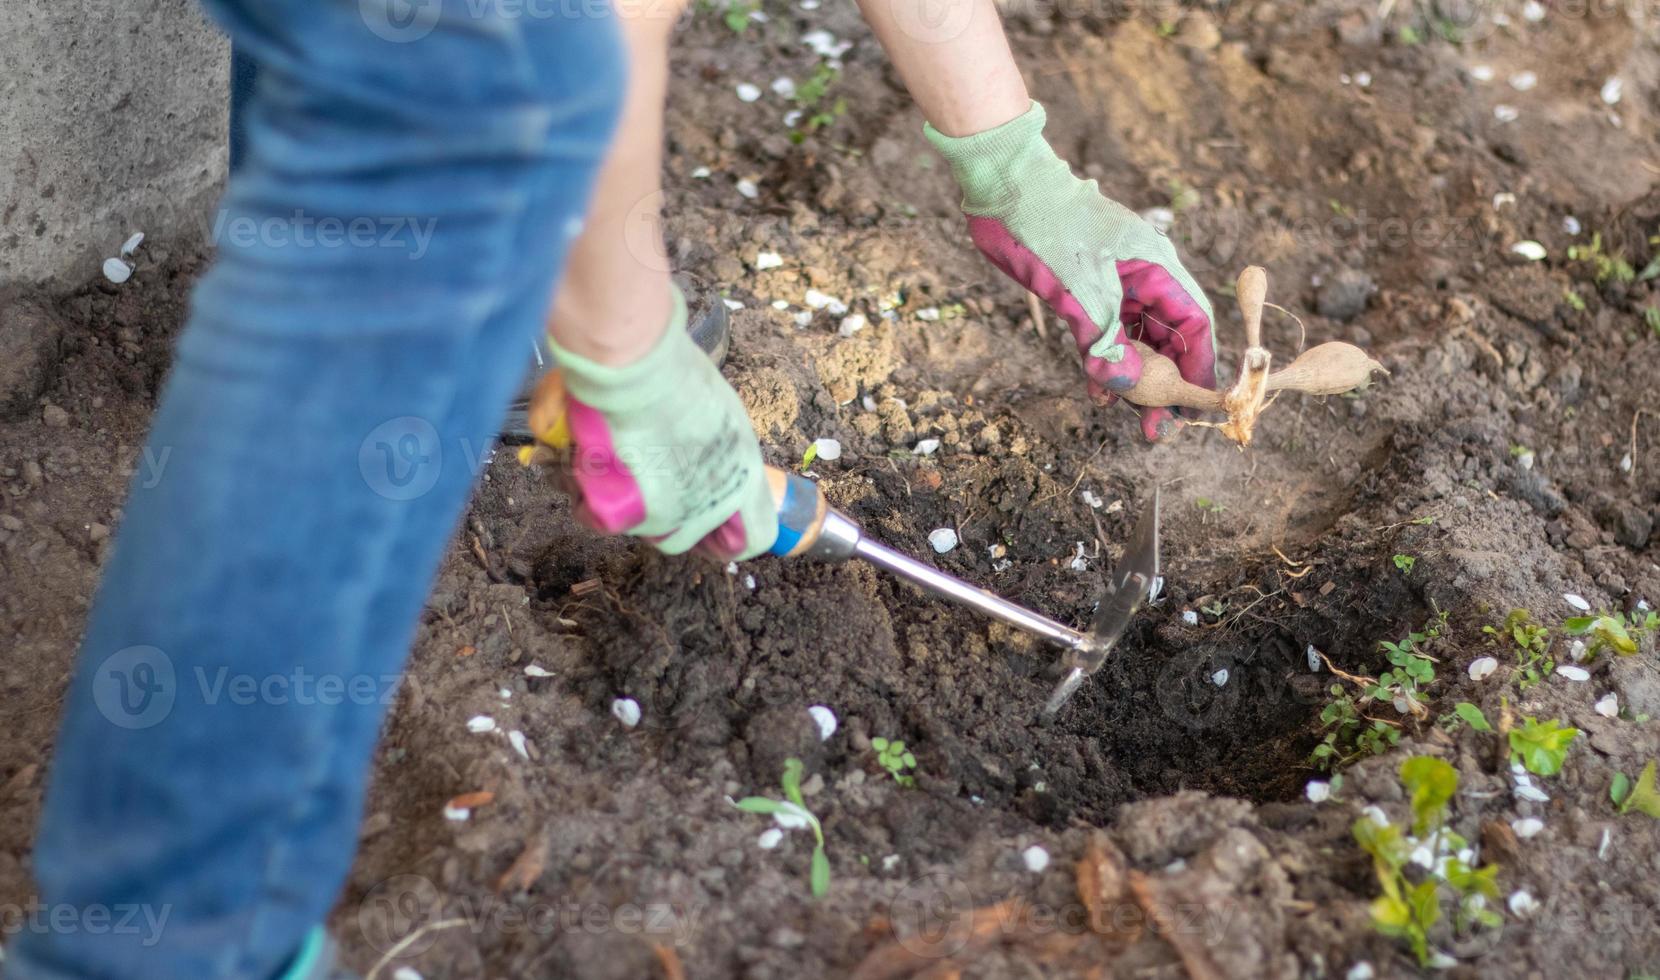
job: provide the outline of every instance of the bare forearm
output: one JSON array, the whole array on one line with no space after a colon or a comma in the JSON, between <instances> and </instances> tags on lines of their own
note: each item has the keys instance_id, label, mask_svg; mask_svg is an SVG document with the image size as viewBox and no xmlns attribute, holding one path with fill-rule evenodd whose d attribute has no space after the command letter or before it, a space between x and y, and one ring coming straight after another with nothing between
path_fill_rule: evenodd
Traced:
<instances>
[{"instance_id":1,"label":"bare forearm","mask_svg":"<svg viewBox=\"0 0 1660 980\"><path fill-rule=\"evenodd\" d=\"M947 136L966 136L987 130L1016 118L1029 108L1030 99L992 0L859 0L861 10L928 121Z\"/></svg>"}]
</instances>

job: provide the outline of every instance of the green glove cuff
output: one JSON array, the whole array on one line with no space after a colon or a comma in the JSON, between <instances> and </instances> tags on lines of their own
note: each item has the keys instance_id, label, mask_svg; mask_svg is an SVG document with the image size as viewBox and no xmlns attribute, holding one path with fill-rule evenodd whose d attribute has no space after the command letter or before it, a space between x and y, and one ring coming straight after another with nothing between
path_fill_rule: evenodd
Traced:
<instances>
[{"instance_id":1,"label":"green glove cuff","mask_svg":"<svg viewBox=\"0 0 1660 980\"><path fill-rule=\"evenodd\" d=\"M550 337L549 346L564 377L567 391L581 401L604 412L633 412L645 407L660 399L667 385L674 384L686 357L707 358L691 338L686 326L688 317L686 302L679 288L671 283L672 307L666 331L653 348L633 363L621 366L603 365L567 350Z\"/></svg>"}]
</instances>

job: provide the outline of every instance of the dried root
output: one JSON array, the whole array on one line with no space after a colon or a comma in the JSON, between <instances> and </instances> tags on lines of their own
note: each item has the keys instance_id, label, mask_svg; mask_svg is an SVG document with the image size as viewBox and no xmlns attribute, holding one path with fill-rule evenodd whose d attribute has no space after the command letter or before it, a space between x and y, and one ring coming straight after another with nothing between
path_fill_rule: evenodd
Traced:
<instances>
[{"instance_id":1,"label":"dried root","mask_svg":"<svg viewBox=\"0 0 1660 980\"><path fill-rule=\"evenodd\" d=\"M1225 413L1228 417L1224 422L1195 422L1189 423L1217 428L1242 447L1250 444L1257 419L1267 406L1269 392L1287 390L1319 395L1339 394L1363 386L1374 371L1389 372L1359 348L1343 342L1328 342L1305 351L1284 369L1271 373L1272 355L1261 343L1261 319L1266 296L1266 272L1252 265L1242 272L1237 283L1237 298L1244 320L1247 345L1236 382L1226 391L1207 390L1184 380L1173 362L1139 341L1131 341L1142 358L1143 370L1139 383L1123 395L1128 401L1146 407L1180 407Z\"/></svg>"}]
</instances>

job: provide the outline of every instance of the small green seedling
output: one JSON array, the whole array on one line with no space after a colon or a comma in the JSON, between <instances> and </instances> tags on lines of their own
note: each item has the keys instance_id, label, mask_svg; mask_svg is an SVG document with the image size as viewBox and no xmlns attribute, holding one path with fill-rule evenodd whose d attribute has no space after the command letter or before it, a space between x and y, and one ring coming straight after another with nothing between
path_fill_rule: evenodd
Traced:
<instances>
[{"instance_id":1,"label":"small green seedling","mask_svg":"<svg viewBox=\"0 0 1660 980\"><path fill-rule=\"evenodd\" d=\"M1624 773L1616 772L1610 790L1610 795L1620 814L1625 815L1634 810L1660 820L1660 790L1656 786L1656 762L1651 760L1645 765L1634 785Z\"/></svg>"},{"instance_id":2,"label":"small green seedling","mask_svg":"<svg viewBox=\"0 0 1660 980\"><path fill-rule=\"evenodd\" d=\"M1563 298L1567 302L1569 306L1577 312L1584 312L1587 308L1587 303L1573 288L1565 289Z\"/></svg>"},{"instance_id":3,"label":"small green seedling","mask_svg":"<svg viewBox=\"0 0 1660 980\"><path fill-rule=\"evenodd\" d=\"M1484 626L1482 631L1490 637L1490 642L1502 645L1508 639L1516 649L1519 668L1516 674L1519 689L1523 691L1539 683L1555 670L1555 660L1548 654L1551 643L1549 629L1533 622L1531 613L1525 609L1512 609L1501 626Z\"/></svg>"},{"instance_id":4,"label":"small green seedling","mask_svg":"<svg viewBox=\"0 0 1660 980\"><path fill-rule=\"evenodd\" d=\"M818 899L827 894L830 878L830 867L825 849L825 842L821 824L817 817L806 807L801 789L803 763L796 757L786 759L780 782L785 799L781 800L757 796L747 797L735 802L736 807L746 812L771 816L784 830L806 826L813 831L816 843L811 857L809 882L812 895Z\"/></svg>"},{"instance_id":5,"label":"small green seedling","mask_svg":"<svg viewBox=\"0 0 1660 980\"><path fill-rule=\"evenodd\" d=\"M871 739L872 748L876 750L878 763L890 773L898 784L904 787L914 786L915 781L914 776L907 773L907 770L915 770L916 760L903 741L876 737Z\"/></svg>"},{"instance_id":6,"label":"small green seedling","mask_svg":"<svg viewBox=\"0 0 1660 980\"><path fill-rule=\"evenodd\" d=\"M1645 323L1658 340L1660 337L1660 306L1650 306L1643 308L1642 312Z\"/></svg>"},{"instance_id":7,"label":"small green seedling","mask_svg":"<svg viewBox=\"0 0 1660 980\"><path fill-rule=\"evenodd\" d=\"M817 458L818 454L818 446L816 441L809 444L803 456L799 466L800 471L805 472Z\"/></svg>"},{"instance_id":8,"label":"small green seedling","mask_svg":"<svg viewBox=\"0 0 1660 980\"><path fill-rule=\"evenodd\" d=\"M1194 506L1200 510L1212 513L1221 513L1226 509L1225 505L1218 502L1207 497L1200 497L1195 499Z\"/></svg>"},{"instance_id":9,"label":"small green seedling","mask_svg":"<svg viewBox=\"0 0 1660 980\"><path fill-rule=\"evenodd\" d=\"M1404 575L1410 576L1417 561L1416 557L1404 554L1396 554L1392 556L1392 561L1396 568L1401 571Z\"/></svg>"},{"instance_id":10,"label":"small green seedling","mask_svg":"<svg viewBox=\"0 0 1660 980\"><path fill-rule=\"evenodd\" d=\"M1603 249L1601 232L1594 232L1590 245L1576 245L1568 247L1567 256L1570 261L1582 261L1592 265L1595 282L1600 285L1612 280L1622 283L1631 283L1636 279L1637 273L1630 263L1619 257L1606 254Z\"/></svg>"},{"instance_id":11,"label":"small green seedling","mask_svg":"<svg viewBox=\"0 0 1660 980\"><path fill-rule=\"evenodd\" d=\"M1406 940L1422 966L1437 959L1430 946L1431 932L1441 919L1440 886L1446 885L1458 899L1455 923L1460 931L1478 926L1492 928L1502 923L1498 914L1486 906L1498 896L1495 864L1474 870L1457 855L1469 845L1462 837L1444 827L1447 807L1458 787L1457 771L1445 761L1428 755L1405 759L1398 772L1411 800L1413 819L1411 831L1364 815L1351 828L1356 842L1373 858L1373 870L1383 893L1370 905L1374 926L1385 935ZM1424 846L1436 857L1435 869L1426 876L1417 870L1409 871L1414 851Z\"/></svg>"},{"instance_id":12,"label":"small green seedling","mask_svg":"<svg viewBox=\"0 0 1660 980\"><path fill-rule=\"evenodd\" d=\"M1439 722L1442 728L1450 732L1456 731L1461 724L1467 724L1477 732L1489 733L1494 730L1479 707L1472 702L1456 702L1452 712L1442 716Z\"/></svg>"},{"instance_id":13,"label":"small green seedling","mask_svg":"<svg viewBox=\"0 0 1660 980\"><path fill-rule=\"evenodd\" d=\"M1589 637L1586 648L1587 659L1594 657L1603 650L1611 650L1619 656L1629 656L1637 653L1640 638L1660 626L1660 612L1650 610L1629 615L1619 612L1601 612L1594 616L1574 617L1564 620L1564 629L1569 635Z\"/></svg>"},{"instance_id":14,"label":"small green seedling","mask_svg":"<svg viewBox=\"0 0 1660 980\"><path fill-rule=\"evenodd\" d=\"M1325 736L1311 754L1311 762L1327 771L1332 771L1359 759L1384 753L1399 742L1401 734L1398 727L1386 721L1362 716L1353 696L1340 685L1333 684L1329 690L1335 699L1322 709L1320 719Z\"/></svg>"},{"instance_id":15,"label":"small green seedling","mask_svg":"<svg viewBox=\"0 0 1660 980\"><path fill-rule=\"evenodd\" d=\"M1542 722L1531 716L1525 718L1522 726L1511 729L1508 735L1512 761L1519 761L1528 771L1540 776L1553 776L1561 770L1569 747L1578 733L1577 729L1565 726L1555 719Z\"/></svg>"},{"instance_id":16,"label":"small green seedling","mask_svg":"<svg viewBox=\"0 0 1660 980\"><path fill-rule=\"evenodd\" d=\"M1399 642L1382 641L1380 645L1392 665L1392 669L1383 672L1375 685L1367 691L1368 696L1378 700L1391 702L1399 713L1423 716L1427 710L1423 705L1423 689L1434 681L1434 660L1420 652L1428 641L1439 636L1439 623L1421 632L1413 632Z\"/></svg>"}]
</instances>

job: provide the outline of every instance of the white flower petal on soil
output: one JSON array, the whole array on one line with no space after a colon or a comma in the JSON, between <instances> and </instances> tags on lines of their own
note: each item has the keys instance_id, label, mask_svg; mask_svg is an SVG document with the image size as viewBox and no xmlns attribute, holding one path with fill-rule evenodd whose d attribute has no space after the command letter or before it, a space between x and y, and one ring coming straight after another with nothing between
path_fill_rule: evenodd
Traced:
<instances>
[{"instance_id":1,"label":"white flower petal on soil","mask_svg":"<svg viewBox=\"0 0 1660 980\"><path fill-rule=\"evenodd\" d=\"M1564 217L1562 224L1563 231L1570 236L1577 236L1582 232L1583 228L1582 224L1574 215L1569 215Z\"/></svg>"},{"instance_id":2,"label":"white flower petal on soil","mask_svg":"<svg viewBox=\"0 0 1660 980\"><path fill-rule=\"evenodd\" d=\"M1231 674L1227 668L1220 668L1212 674L1210 679L1215 686L1219 688L1224 687L1227 683Z\"/></svg>"},{"instance_id":3,"label":"white flower petal on soil","mask_svg":"<svg viewBox=\"0 0 1660 980\"><path fill-rule=\"evenodd\" d=\"M727 307L729 311L738 311L744 309L745 305L740 301L735 300L728 298L723 298L723 304Z\"/></svg>"},{"instance_id":4,"label":"white flower petal on soil","mask_svg":"<svg viewBox=\"0 0 1660 980\"><path fill-rule=\"evenodd\" d=\"M711 168L705 166L698 166L691 171L690 176L694 179L708 179L712 174Z\"/></svg>"},{"instance_id":5,"label":"white flower petal on soil","mask_svg":"<svg viewBox=\"0 0 1660 980\"><path fill-rule=\"evenodd\" d=\"M1176 218L1175 212L1169 207L1154 207L1141 212L1140 217L1161 234L1168 234Z\"/></svg>"},{"instance_id":6,"label":"white flower petal on soil","mask_svg":"<svg viewBox=\"0 0 1660 980\"><path fill-rule=\"evenodd\" d=\"M770 85L771 90L782 98L789 99L796 95L797 88L795 82L789 77L781 76L773 80Z\"/></svg>"},{"instance_id":7,"label":"white flower petal on soil","mask_svg":"<svg viewBox=\"0 0 1660 980\"><path fill-rule=\"evenodd\" d=\"M770 850L776 848L783 838L783 830L773 826L764 831L757 839L757 845L764 850Z\"/></svg>"},{"instance_id":8,"label":"white flower petal on soil","mask_svg":"<svg viewBox=\"0 0 1660 980\"><path fill-rule=\"evenodd\" d=\"M1483 656L1471 662L1467 669L1467 673L1471 680L1478 681L1485 679L1495 671L1498 665L1496 658L1489 656Z\"/></svg>"},{"instance_id":9,"label":"white flower petal on soil","mask_svg":"<svg viewBox=\"0 0 1660 980\"><path fill-rule=\"evenodd\" d=\"M497 724L492 717L485 715L478 715L469 719L466 725L468 731L477 734L488 733L496 730Z\"/></svg>"},{"instance_id":10,"label":"white flower petal on soil","mask_svg":"<svg viewBox=\"0 0 1660 980\"><path fill-rule=\"evenodd\" d=\"M1505 104L1494 105L1493 113L1494 117L1498 122L1505 123L1516 121L1519 117L1519 110L1513 106Z\"/></svg>"},{"instance_id":11,"label":"white flower petal on soil","mask_svg":"<svg viewBox=\"0 0 1660 980\"><path fill-rule=\"evenodd\" d=\"M927 456L931 455L939 449L941 445L941 440L937 438L927 438L918 441L912 450L916 455L923 456Z\"/></svg>"},{"instance_id":12,"label":"white flower petal on soil","mask_svg":"<svg viewBox=\"0 0 1660 980\"><path fill-rule=\"evenodd\" d=\"M1428 967L1437 970L1449 970L1458 965L1458 961L1450 955L1438 950L1434 950L1428 960Z\"/></svg>"},{"instance_id":13,"label":"white flower petal on soil","mask_svg":"<svg viewBox=\"0 0 1660 980\"><path fill-rule=\"evenodd\" d=\"M1548 253L1544 246L1536 241L1524 240L1513 245L1509 251L1530 261L1540 261L1547 257Z\"/></svg>"},{"instance_id":14,"label":"white flower petal on soil","mask_svg":"<svg viewBox=\"0 0 1660 980\"><path fill-rule=\"evenodd\" d=\"M1590 676L1589 672L1581 667L1563 664L1556 667L1555 673L1571 681L1580 682L1588 681Z\"/></svg>"},{"instance_id":15,"label":"white flower petal on soil","mask_svg":"<svg viewBox=\"0 0 1660 980\"><path fill-rule=\"evenodd\" d=\"M1409 853L1409 861L1426 869L1433 869L1436 863L1436 858L1430 847L1424 844L1419 844Z\"/></svg>"},{"instance_id":16,"label":"white flower petal on soil","mask_svg":"<svg viewBox=\"0 0 1660 980\"><path fill-rule=\"evenodd\" d=\"M1527 839L1536 836L1544 827L1544 822L1538 818L1526 817L1511 822L1511 826L1518 838Z\"/></svg>"},{"instance_id":17,"label":"white flower petal on soil","mask_svg":"<svg viewBox=\"0 0 1660 980\"><path fill-rule=\"evenodd\" d=\"M470 820L471 810L463 807L457 807L446 805L442 811L443 817L448 820L458 822L462 822Z\"/></svg>"},{"instance_id":18,"label":"white flower petal on soil","mask_svg":"<svg viewBox=\"0 0 1660 980\"><path fill-rule=\"evenodd\" d=\"M1370 72L1364 71L1360 71L1354 77L1355 84L1362 88L1368 88L1372 85L1373 78Z\"/></svg>"},{"instance_id":19,"label":"white flower petal on soil","mask_svg":"<svg viewBox=\"0 0 1660 980\"><path fill-rule=\"evenodd\" d=\"M853 41L839 41L828 31L821 29L816 29L801 36L801 43L811 49L822 58L831 59L838 59L853 47Z\"/></svg>"},{"instance_id":20,"label":"white flower petal on soil","mask_svg":"<svg viewBox=\"0 0 1660 980\"><path fill-rule=\"evenodd\" d=\"M1599 860L1606 860L1612 837L1611 829L1605 827L1602 832L1597 851L1597 856Z\"/></svg>"},{"instance_id":21,"label":"white flower petal on soil","mask_svg":"<svg viewBox=\"0 0 1660 980\"><path fill-rule=\"evenodd\" d=\"M778 252L763 251L758 253L754 262L754 267L758 272L782 267L784 263L782 256Z\"/></svg>"},{"instance_id":22,"label":"white flower petal on soil","mask_svg":"<svg viewBox=\"0 0 1660 980\"><path fill-rule=\"evenodd\" d=\"M1519 890L1512 893L1507 900L1507 906L1512 914L1524 918L1530 915L1538 909L1538 903L1527 890Z\"/></svg>"},{"instance_id":23,"label":"white flower petal on soil","mask_svg":"<svg viewBox=\"0 0 1660 980\"><path fill-rule=\"evenodd\" d=\"M898 866L901 859L899 854L890 854L882 858L881 866L883 871L891 871Z\"/></svg>"},{"instance_id":24,"label":"white flower petal on soil","mask_svg":"<svg viewBox=\"0 0 1660 980\"><path fill-rule=\"evenodd\" d=\"M1165 581L1164 576L1155 576L1149 590L1147 600L1148 604L1154 604L1158 602L1163 592Z\"/></svg>"},{"instance_id":25,"label":"white flower petal on soil","mask_svg":"<svg viewBox=\"0 0 1660 980\"><path fill-rule=\"evenodd\" d=\"M738 193L747 199L756 199L758 196L758 187L755 181L747 178L737 180L735 187Z\"/></svg>"},{"instance_id":26,"label":"white flower petal on soil","mask_svg":"<svg viewBox=\"0 0 1660 980\"><path fill-rule=\"evenodd\" d=\"M934 551L939 554L947 553L957 547L959 540L957 532L951 528L941 528L933 530L928 536L928 540Z\"/></svg>"},{"instance_id":27,"label":"white flower petal on soil","mask_svg":"<svg viewBox=\"0 0 1660 980\"><path fill-rule=\"evenodd\" d=\"M781 311L787 311L790 305L787 300L777 299L771 302L770 304L773 309Z\"/></svg>"},{"instance_id":28,"label":"white flower petal on soil","mask_svg":"<svg viewBox=\"0 0 1660 980\"><path fill-rule=\"evenodd\" d=\"M1494 195L1492 201L1492 206L1496 211L1507 205L1511 206L1515 206L1517 202L1516 194L1509 192L1499 192Z\"/></svg>"},{"instance_id":29,"label":"white flower petal on soil","mask_svg":"<svg viewBox=\"0 0 1660 980\"><path fill-rule=\"evenodd\" d=\"M1584 612L1590 611L1591 607L1588 601L1580 595L1572 593L1563 593L1563 600L1574 609Z\"/></svg>"},{"instance_id":30,"label":"white flower petal on soil","mask_svg":"<svg viewBox=\"0 0 1660 980\"><path fill-rule=\"evenodd\" d=\"M1085 556L1086 549L1084 543L1080 542L1076 542L1074 555L1069 563L1069 567L1074 571L1084 571L1088 569L1088 562Z\"/></svg>"},{"instance_id":31,"label":"white flower petal on soil","mask_svg":"<svg viewBox=\"0 0 1660 980\"><path fill-rule=\"evenodd\" d=\"M793 322L799 328L804 328L811 324L813 317L813 313L809 310L804 310L798 312L793 315Z\"/></svg>"},{"instance_id":32,"label":"white flower petal on soil","mask_svg":"<svg viewBox=\"0 0 1660 980\"><path fill-rule=\"evenodd\" d=\"M842 454L842 446L839 441L833 438L817 438L813 443L817 451L817 458L830 461L838 460Z\"/></svg>"},{"instance_id":33,"label":"white flower petal on soil","mask_svg":"<svg viewBox=\"0 0 1660 980\"><path fill-rule=\"evenodd\" d=\"M1519 466L1525 471L1530 471L1535 464L1536 460L1535 453L1530 448L1520 453L1516 458Z\"/></svg>"},{"instance_id":34,"label":"white flower petal on soil","mask_svg":"<svg viewBox=\"0 0 1660 980\"><path fill-rule=\"evenodd\" d=\"M798 109L792 109L784 114L782 121L786 127L793 128L798 125L803 115L803 111Z\"/></svg>"},{"instance_id":35,"label":"white flower petal on soil","mask_svg":"<svg viewBox=\"0 0 1660 980\"><path fill-rule=\"evenodd\" d=\"M1495 76L1495 71L1491 66L1483 64L1472 66L1469 70L1469 76L1474 80L1478 82L1487 82L1492 80Z\"/></svg>"},{"instance_id":36,"label":"white flower petal on soil","mask_svg":"<svg viewBox=\"0 0 1660 980\"><path fill-rule=\"evenodd\" d=\"M1538 0L1527 0L1522 9L1522 18L1529 23L1537 23L1545 19L1547 12L1545 5Z\"/></svg>"},{"instance_id":37,"label":"white flower petal on soil","mask_svg":"<svg viewBox=\"0 0 1660 980\"><path fill-rule=\"evenodd\" d=\"M1623 96L1623 80L1618 77L1612 77L1605 82L1600 91L1600 96L1603 102L1609 105L1614 105L1620 102Z\"/></svg>"},{"instance_id":38,"label":"white flower petal on soil","mask_svg":"<svg viewBox=\"0 0 1660 980\"><path fill-rule=\"evenodd\" d=\"M552 672L532 662L524 667L523 672L527 677L540 678L545 678L554 676Z\"/></svg>"},{"instance_id":39,"label":"white flower petal on soil","mask_svg":"<svg viewBox=\"0 0 1660 980\"><path fill-rule=\"evenodd\" d=\"M1329 781L1323 780L1310 780L1305 787L1305 795L1311 803L1321 803L1326 801L1330 798L1331 786Z\"/></svg>"},{"instance_id":40,"label":"white flower petal on soil","mask_svg":"<svg viewBox=\"0 0 1660 980\"><path fill-rule=\"evenodd\" d=\"M623 697L613 700L610 707L611 713L627 728L634 728L641 721L641 710L637 701L631 698Z\"/></svg>"},{"instance_id":41,"label":"white flower petal on soil","mask_svg":"<svg viewBox=\"0 0 1660 980\"><path fill-rule=\"evenodd\" d=\"M1524 70L1511 75L1508 81L1510 86L1514 89L1521 92L1530 91L1538 85L1538 77L1536 73Z\"/></svg>"},{"instance_id":42,"label":"white flower petal on soil","mask_svg":"<svg viewBox=\"0 0 1660 980\"><path fill-rule=\"evenodd\" d=\"M1012 567L1013 563L1011 559L1002 559L993 562L992 568L995 573L1000 573Z\"/></svg>"},{"instance_id":43,"label":"white flower petal on soil","mask_svg":"<svg viewBox=\"0 0 1660 980\"><path fill-rule=\"evenodd\" d=\"M839 723L837 717L832 709L823 705L813 705L807 709L816 727L820 741L827 741L836 731Z\"/></svg>"},{"instance_id":44,"label":"white flower petal on soil","mask_svg":"<svg viewBox=\"0 0 1660 980\"><path fill-rule=\"evenodd\" d=\"M837 302L836 298L815 288L808 288L804 295L804 305L811 309L816 310L824 309Z\"/></svg>"},{"instance_id":45,"label":"white flower petal on soil","mask_svg":"<svg viewBox=\"0 0 1660 980\"><path fill-rule=\"evenodd\" d=\"M1619 462L1619 468L1622 473L1630 473L1633 465L1632 455L1629 451L1624 454Z\"/></svg>"},{"instance_id":46,"label":"white flower petal on soil","mask_svg":"<svg viewBox=\"0 0 1660 980\"><path fill-rule=\"evenodd\" d=\"M1029 871L1036 873L1041 872L1047 868L1050 862L1050 856L1047 850L1039 845L1032 845L1022 851L1021 855L1024 866Z\"/></svg>"},{"instance_id":47,"label":"white flower petal on soil","mask_svg":"<svg viewBox=\"0 0 1660 980\"><path fill-rule=\"evenodd\" d=\"M762 93L759 87L747 82L737 84L735 90L738 98L742 101L747 103L751 103L756 101L760 98Z\"/></svg>"},{"instance_id":48,"label":"white flower petal on soil","mask_svg":"<svg viewBox=\"0 0 1660 980\"><path fill-rule=\"evenodd\" d=\"M112 257L104 261L102 268L103 275L111 282L118 284L123 283L130 278L134 270L134 266L123 259Z\"/></svg>"},{"instance_id":49,"label":"white flower petal on soil","mask_svg":"<svg viewBox=\"0 0 1660 980\"><path fill-rule=\"evenodd\" d=\"M1085 504L1093 509L1098 509L1103 505L1104 501L1091 490L1085 489L1080 494L1080 498Z\"/></svg>"},{"instance_id":50,"label":"white flower petal on soil","mask_svg":"<svg viewBox=\"0 0 1660 980\"><path fill-rule=\"evenodd\" d=\"M1367 961L1360 961L1352 966L1345 975L1345 980L1374 980L1375 974L1373 966Z\"/></svg>"},{"instance_id":51,"label":"white flower petal on soil","mask_svg":"<svg viewBox=\"0 0 1660 980\"><path fill-rule=\"evenodd\" d=\"M123 256L130 256L138 249L145 239L145 234L142 232L136 232L127 239L122 245L119 252Z\"/></svg>"},{"instance_id":52,"label":"white flower petal on soil","mask_svg":"<svg viewBox=\"0 0 1660 980\"><path fill-rule=\"evenodd\" d=\"M508 733L508 740L513 750L523 758L529 760L530 756L526 737L522 731L518 730L513 730Z\"/></svg>"},{"instance_id":53,"label":"white flower petal on soil","mask_svg":"<svg viewBox=\"0 0 1660 980\"><path fill-rule=\"evenodd\" d=\"M1199 622L1199 618L1197 612L1193 610L1184 610L1181 615L1183 623L1189 626L1197 626Z\"/></svg>"},{"instance_id":54,"label":"white flower petal on soil","mask_svg":"<svg viewBox=\"0 0 1660 980\"><path fill-rule=\"evenodd\" d=\"M1576 662L1582 662L1586 658L1587 650L1586 644L1582 640L1576 639L1570 644L1569 651L1569 655L1572 660Z\"/></svg>"},{"instance_id":55,"label":"white flower petal on soil","mask_svg":"<svg viewBox=\"0 0 1660 980\"><path fill-rule=\"evenodd\" d=\"M804 809L789 801L782 801L778 810L773 813L773 818L777 826L785 830L805 829L811 826L811 815Z\"/></svg>"},{"instance_id":56,"label":"white flower petal on soil","mask_svg":"<svg viewBox=\"0 0 1660 980\"><path fill-rule=\"evenodd\" d=\"M725 568L726 574L735 576L738 572L738 565L736 561L733 561L728 563Z\"/></svg>"},{"instance_id":57,"label":"white flower petal on soil","mask_svg":"<svg viewBox=\"0 0 1660 980\"><path fill-rule=\"evenodd\" d=\"M854 313L843 318L838 327L838 335L844 338L849 338L868 325L868 320L864 314Z\"/></svg>"},{"instance_id":58,"label":"white flower petal on soil","mask_svg":"<svg viewBox=\"0 0 1660 980\"><path fill-rule=\"evenodd\" d=\"M1371 804L1362 809L1362 815L1370 819L1375 823L1381 826L1388 826L1390 822L1386 813L1375 804Z\"/></svg>"},{"instance_id":59,"label":"white flower petal on soil","mask_svg":"<svg viewBox=\"0 0 1660 980\"><path fill-rule=\"evenodd\" d=\"M1322 667L1322 661L1318 650L1311 644L1305 649L1305 654L1310 672L1319 672Z\"/></svg>"},{"instance_id":60,"label":"white flower petal on soil","mask_svg":"<svg viewBox=\"0 0 1660 980\"><path fill-rule=\"evenodd\" d=\"M392 980L425 980L424 976L412 967L402 966L393 972L392 976Z\"/></svg>"},{"instance_id":61,"label":"white flower petal on soil","mask_svg":"<svg viewBox=\"0 0 1660 980\"><path fill-rule=\"evenodd\" d=\"M917 319L929 322L934 322L940 320L941 316L939 309L935 307L928 307L920 309L915 312Z\"/></svg>"},{"instance_id":62,"label":"white flower petal on soil","mask_svg":"<svg viewBox=\"0 0 1660 980\"><path fill-rule=\"evenodd\" d=\"M1513 794L1518 798L1532 802L1548 802L1550 798L1548 794L1530 783L1523 783L1519 780L1513 790Z\"/></svg>"},{"instance_id":63,"label":"white flower petal on soil","mask_svg":"<svg viewBox=\"0 0 1660 980\"><path fill-rule=\"evenodd\" d=\"M757 586L757 581L753 574L746 574L743 581L746 589L753 591Z\"/></svg>"},{"instance_id":64,"label":"white flower petal on soil","mask_svg":"<svg viewBox=\"0 0 1660 980\"><path fill-rule=\"evenodd\" d=\"M1619 709L1618 693L1611 692L1601 697L1594 705L1595 712L1601 716L1612 719L1618 717Z\"/></svg>"}]
</instances>

